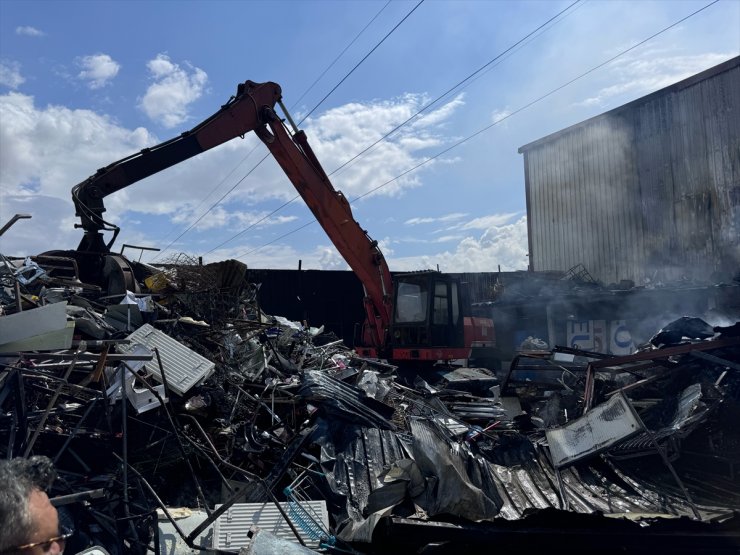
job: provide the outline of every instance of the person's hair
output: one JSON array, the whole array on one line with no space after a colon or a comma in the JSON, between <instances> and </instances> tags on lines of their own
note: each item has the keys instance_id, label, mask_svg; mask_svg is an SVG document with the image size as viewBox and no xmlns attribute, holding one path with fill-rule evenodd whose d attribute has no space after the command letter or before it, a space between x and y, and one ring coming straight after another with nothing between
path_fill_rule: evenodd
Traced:
<instances>
[{"instance_id":1,"label":"person's hair","mask_svg":"<svg viewBox=\"0 0 740 555\"><path fill-rule=\"evenodd\" d=\"M0 460L0 554L11 553L12 548L29 542L35 527L29 506L29 499L34 490L46 491L51 485L56 475L52 461L48 458L43 456L34 456L30 458L17 458L9 460Z\"/></svg>"}]
</instances>

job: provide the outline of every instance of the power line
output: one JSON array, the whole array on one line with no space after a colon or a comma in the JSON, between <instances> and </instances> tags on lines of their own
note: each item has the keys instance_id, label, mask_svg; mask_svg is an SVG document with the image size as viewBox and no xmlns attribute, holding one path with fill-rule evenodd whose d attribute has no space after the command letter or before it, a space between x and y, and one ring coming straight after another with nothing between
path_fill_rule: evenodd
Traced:
<instances>
[{"instance_id":1,"label":"power line","mask_svg":"<svg viewBox=\"0 0 740 555\"><path fill-rule=\"evenodd\" d=\"M500 123L540 102L558 92L564 88L581 79L664 33L719 2L718 0L713 1L648 37L579 75L541 96L462 139L432 156L427 158L393 178L383 183L361 195L356 197L348 202L351 204L373 193L445 154L478 136ZM237 255L236 259L252 254L317 222L315 219L299 227L284 234L274 240L260 246L247 252Z\"/></svg>"},{"instance_id":2,"label":"power line","mask_svg":"<svg viewBox=\"0 0 740 555\"><path fill-rule=\"evenodd\" d=\"M298 124L299 125L309 117L318 107L322 105L327 98L368 58L387 38L397 30L424 1L425 0L420 0L393 28L367 53L342 79L302 118Z\"/></svg>"},{"instance_id":3,"label":"power line","mask_svg":"<svg viewBox=\"0 0 740 555\"><path fill-rule=\"evenodd\" d=\"M424 106L414 114L370 145L328 174L330 176L335 174L380 143L413 120L422 113L449 95L478 74L521 44L581 2L581 0L577 0L509 47L500 53L463 79L433 100Z\"/></svg>"},{"instance_id":4,"label":"power line","mask_svg":"<svg viewBox=\"0 0 740 555\"><path fill-rule=\"evenodd\" d=\"M294 103L293 107L297 106L300 102L313 88L321 79L336 63L359 38L380 15L387 7L392 2L389 0L386 3L376 14L337 56L305 91L301 95Z\"/></svg>"},{"instance_id":5,"label":"power line","mask_svg":"<svg viewBox=\"0 0 740 555\"><path fill-rule=\"evenodd\" d=\"M381 142L414 119L420 114L435 104L495 62L555 21L583 0L577 0L562 10L509 47L500 53L452 87L432 101L423 107L413 115L376 141L327 175L333 175ZM295 195L294 197L263 218L247 227L202 255L205 256L242 235L263 221L268 217L300 198L300 195Z\"/></svg>"},{"instance_id":6,"label":"power line","mask_svg":"<svg viewBox=\"0 0 740 555\"><path fill-rule=\"evenodd\" d=\"M224 245L232 241L256 226L287 206L299 198L300 195L296 195L291 199L287 201L269 213L239 232L235 235L223 242L217 245L210 250L204 253L202 256L209 254Z\"/></svg>"},{"instance_id":7,"label":"power line","mask_svg":"<svg viewBox=\"0 0 740 555\"><path fill-rule=\"evenodd\" d=\"M153 260L155 260L160 255L165 252L176 242L192 229L207 215L225 198L263 163L269 156L269 152L256 164L224 194L201 215L163 249L157 253Z\"/></svg>"},{"instance_id":8,"label":"power line","mask_svg":"<svg viewBox=\"0 0 740 555\"><path fill-rule=\"evenodd\" d=\"M166 246L155 255L152 261L156 260L159 256L165 252L176 242L196 225L216 206L242 182L244 178L242 178L223 195L217 202L212 205L186 229ZM201 201L192 211L195 212L204 204L206 200L212 196L238 168L243 163L248 159L260 144L256 144L234 167ZM163 239L164 241L176 231L174 226ZM257 167L264 159L257 163ZM250 172L256 168L256 165Z\"/></svg>"},{"instance_id":9,"label":"power line","mask_svg":"<svg viewBox=\"0 0 740 555\"><path fill-rule=\"evenodd\" d=\"M358 62L344 77L343 77L299 123L300 124L316 110L360 65L425 1L421 0ZM176 238L155 256L153 261L169 249L172 245L192 229L241 183L259 167L269 155L268 153L243 177L225 194ZM385 9L390 4L389 0L376 14L314 82L300 97L296 104L306 95L321 78L351 46ZM298 195L269 214L207 252L206 255L233 240L297 199ZM210 196L221 185L219 184L206 198Z\"/></svg>"}]
</instances>

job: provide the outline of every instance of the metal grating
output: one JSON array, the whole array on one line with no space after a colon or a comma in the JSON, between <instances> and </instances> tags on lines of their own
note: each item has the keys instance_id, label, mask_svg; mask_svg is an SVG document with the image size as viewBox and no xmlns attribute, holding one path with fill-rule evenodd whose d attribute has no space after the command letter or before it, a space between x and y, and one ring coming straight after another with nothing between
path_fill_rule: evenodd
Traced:
<instances>
[{"instance_id":1,"label":"metal grating","mask_svg":"<svg viewBox=\"0 0 740 555\"><path fill-rule=\"evenodd\" d=\"M215 368L215 363L208 360L181 343L155 328L149 324L146 324L127 337L131 342L127 345L118 345L118 350L124 353L132 352L138 343L151 349L158 348L167 380L167 386L177 393L182 395L212 374ZM155 357L154 361L146 365L147 370L153 374L158 381L162 381L160 369Z\"/></svg>"},{"instance_id":2,"label":"metal grating","mask_svg":"<svg viewBox=\"0 0 740 555\"><path fill-rule=\"evenodd\" d=\"M217 549L238 549L248 546L250 539L247 534L252 526L256 526L288 541L298 542L290 527L274 503L238 503L229 508L225 513L218 518L214 524L213 547ZM323 525L324 529L328 529L329 522L326 501L301 501L300 506ZM312 538L307 531L301 528L297 522L293 523L307 547L314 549L319 547L319 540ZM287 501L279 504L286 514L291 515L291 510Z\"/></svg>"}]
</instances>

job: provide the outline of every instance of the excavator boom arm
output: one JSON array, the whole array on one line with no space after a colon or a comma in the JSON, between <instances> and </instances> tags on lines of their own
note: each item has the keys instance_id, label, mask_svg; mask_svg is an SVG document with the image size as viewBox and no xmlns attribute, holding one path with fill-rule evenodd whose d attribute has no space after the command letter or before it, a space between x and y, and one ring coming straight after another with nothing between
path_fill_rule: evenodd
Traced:
<instances>
[{"instance_id":1,"label":"excavator boom arm","mask_svg":"<svg viewBox=\"0 0 740 555\"><path fill-rule=\"evenodd\" d=\"M103 201L105 197L152 175L230 140L254 130L265 123L260 120L263 107L273 108L281 96L281 87L273 82L259 83L248 81L238 86L237 95L233 97L212 116L192 129L170 140L110 164L74 187L72 193L75 208L85 234L77 251L108 253L111 244L105 245L100 230L117 230L116 226L107 223L102 216L105 209Z\"/></svg>"},{"instance_id":2,"label":"excavator boom arm","mask_svg":"<svg viewBox=\"0 0 740 555\"><path fill-rule=\"evenodd\" d=\"M367 233L353 217L350 205L345 196L334 188L308 143L304 131L298 131L292 137L283 123L274 113L268 123L271 133L264 128L256 130L257 134L264 142L339 252L360 280L365 290L365 306L372 343L376 348L382 348L386 340L386 331L391 324L393 287L390 271L377 242L369 237Z\"/></svg>"},{"instance_id":3,"label":"excavator boom arm","mask_svg":"<svg viewBox=\"0 0 740 555\"><path fill-rule=\"evenodd\" d=\"M259 83L248 81L238 86L237 94L214 115L180 136L113 163L74 187L72 193L77 215L85 232L77 252L107 254L119 228L103 220L105 197L145 178L253 130L265 144L338 250L361 281L365 290L365 307L371 341L376 348L384 349L387 331L391 323L393 287L390 271L376 241L372 240L353 217L349 203L342 193L334 188L308 143L302 130L291 135L273 109L281 98L281 87L273 82ZM101 230L115 231L113 239L105 245Z\"/></svg>"}]
</instances>

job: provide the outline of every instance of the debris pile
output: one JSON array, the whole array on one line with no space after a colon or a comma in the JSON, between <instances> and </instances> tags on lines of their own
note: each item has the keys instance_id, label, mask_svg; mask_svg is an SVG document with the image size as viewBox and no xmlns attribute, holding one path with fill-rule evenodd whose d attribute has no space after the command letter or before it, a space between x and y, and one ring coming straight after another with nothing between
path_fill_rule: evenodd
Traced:
<instances>
[{"instance_id":1,"label":"debris pile","mask_svg":"<svg viewBox=\"0 0 740 555\"><path fill-rule=\"evenodd\" d=\"M257 299L259 287L246 280L246 266L233 260L204 266L188 260L158 268L133 263L134 277L109 272L120 293L111 295L83 282L67 260L4 260L0 296L0 457L49 456L59 471L51 496L63 519L77 530L67 543L70 554L98 544L110 553L179 552L195 549L235 552L248 545L251 553L299 552L298 542L308 551L373 553L454 552L491 544L526 551L562 537L574 551L663 548L681 552L738 547L740 437L740 324L715 329L699 319L682 319L659 331L652 342L630 355L617 357L546 344L530 337L505 373L445 364L416 373L359 356L329 332L262 312Z\"/></svg>"}]
</instances>

